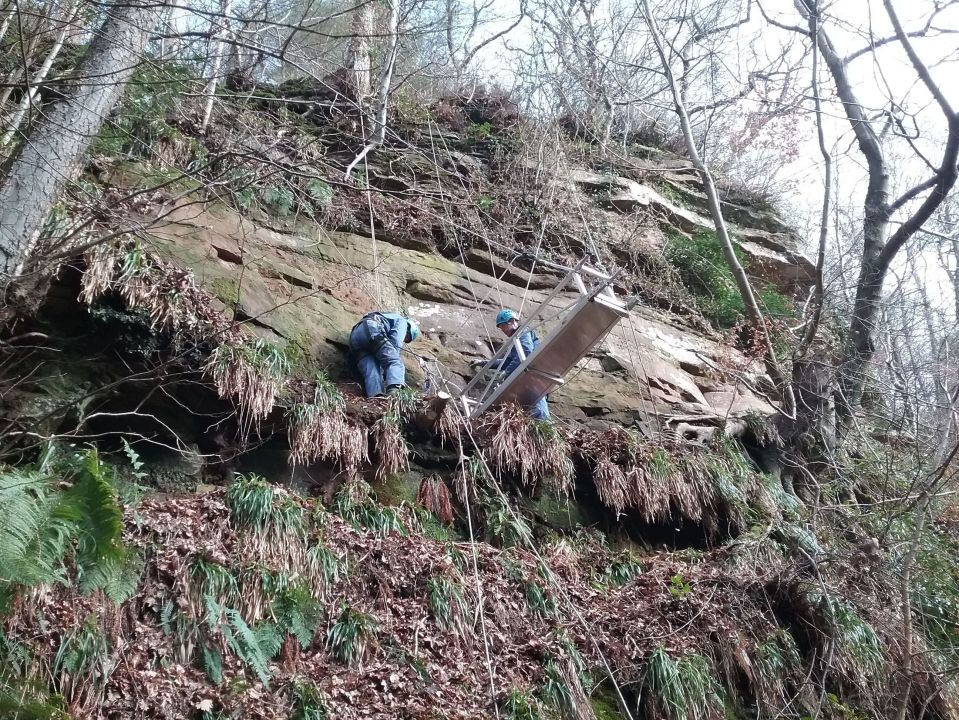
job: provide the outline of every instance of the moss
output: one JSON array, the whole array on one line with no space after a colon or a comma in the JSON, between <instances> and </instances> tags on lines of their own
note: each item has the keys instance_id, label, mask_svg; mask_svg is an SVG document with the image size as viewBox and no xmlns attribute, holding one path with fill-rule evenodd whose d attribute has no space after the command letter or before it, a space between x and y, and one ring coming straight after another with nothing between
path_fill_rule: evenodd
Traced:
<instances>
[{"instance_id":1,"label":"moss","mask_svg":"<svg viewBox=\"0 0 959 720\"><path fill-rule=\"evenodd\" d=\"M396 506L406 503L411 505L415 504L419 486L423 478L423 473L415 470L388 475L380 482L376 483L375 490L377 500L381 503Z\"/></svg>"},{"instance_id":2,"label":"moss","mask_svg":"<svg viewBox=\"0 0 959 720\"><path fill-rule=\"evenodd\" d=\"M303 377L309 377L313 375L316 368L316 362L311 351L312 344L310 335L306 331L301 329L288 337L284 350L291 368L291 375Z\"/></svg>"},{"instance_id":3,"label":"moss","mask_svg":"<svg viewBox=\"0 0 959 720\"><path fill-rule=\"evenodd\" d=\"M590 698L590 705L597 720L623 720L624 716L621 711L614 690L603 687L594 692Z\"/></svg>"},{"instance_id":4,"label":"moss","mask_svg":"<svg viewBox=\"0 0 959 720\"><path fill-rule=\"evenodd\" d=\"M543 492L540 496L531 502L530 509L542 522L555 529L572 531L584 524L582 509L578 503L561 498L551 493Z\"/></svg>"},{"instance_id":5,"label":"moss","mask_svg":"<svg viewBox=\"0 0 959 720\"><path fill-rule=\"evenodd\" d=\"M235 280L229 278L222 277L213 279L211 284L214 295L227 306L233 306L239 303L240 296L239 285Z\"/></svg>"}]
</instances>

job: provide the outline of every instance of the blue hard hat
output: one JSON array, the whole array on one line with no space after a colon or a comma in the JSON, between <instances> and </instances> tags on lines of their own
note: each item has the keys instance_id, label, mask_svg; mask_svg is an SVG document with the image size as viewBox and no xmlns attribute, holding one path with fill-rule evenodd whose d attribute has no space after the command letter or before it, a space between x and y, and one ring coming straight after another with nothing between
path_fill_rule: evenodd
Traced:
<instances>
[{"instance_id":1,"label":"blue hard hat","mask_svg":"<svg viewBox=\"0 0 959 720\"><path fill-rule=\"evenodd\" d=\"M497 314L495 322L497 327L518 318L518 315L513 310L503 308Z\"/></svg>"},{"instance_id":2,"label":"blue hard hat","mask_svg":"<svg viewBox=\"0 0 959 720\"><path fill-rule=\"evenodd\" d=\"M420 329L416 321L408 318L408 334L411 342L416 340L420 334Z\"/></svg>"}]
</instances>

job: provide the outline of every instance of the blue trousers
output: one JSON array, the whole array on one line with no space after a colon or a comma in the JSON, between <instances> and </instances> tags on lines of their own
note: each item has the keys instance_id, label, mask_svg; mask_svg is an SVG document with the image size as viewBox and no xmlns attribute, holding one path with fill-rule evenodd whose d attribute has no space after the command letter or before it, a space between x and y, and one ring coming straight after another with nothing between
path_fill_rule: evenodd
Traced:
<instances>
[{"instance_id":1,"label":"blue trousers","mask_svg":"<svg viewBox=\"0 0 959 720\"><path fill-rule=\"evenodd\" d=\"M530 415L534 418L540 420L550 420L550 414L546 397L543 397L536 403L529 408Z\"/></svg>"},{"instance_id":2,"label":"blue trousers","mask_svg":"<svg viewBox=\"0 0 959 720\"><path fill-rule=\"evenodd\" d=\"M396 385L405 386L405 367L400 357L400 351L387 337L381 324L372 319L363 319L352 329L350 337L350 347L355 359L356 366L362 378L367 398L383 395L384 389L384 376L386 386Z\"/></svg>"}]
</instances>

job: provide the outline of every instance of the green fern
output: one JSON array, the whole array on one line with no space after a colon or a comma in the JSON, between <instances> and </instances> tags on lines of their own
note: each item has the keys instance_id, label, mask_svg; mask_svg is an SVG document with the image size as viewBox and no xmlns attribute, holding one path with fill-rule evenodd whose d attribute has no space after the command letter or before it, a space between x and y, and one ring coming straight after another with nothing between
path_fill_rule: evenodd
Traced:
<instances>
[{"instance_id":1,"label":"green fern","mask_svg":"<svg viewBox=\"0 0 959 720\"><path fill-rule=\"evenodd\" d=\"M265 635L254 632L243 619L238 611L232 608L225 608L224 612L229 622L220 626L231 650L246 664L254 670L264 687L268 687L271 674L268 666L269 660L275 652L269 652L269 648L260 645L269 639Z\"/></svg>"},{"instance_id":2,"label":"green fern","mask_svg":"<svg viewBox=\"0 0 959 720\"><path fill-rule=\"evenodd\" d=\"M28 585L57 582L64 579L63 558L74 531L74 523L60 511L60 496L49 478L41 474L18 470L11 470L0 474L0 576L5 583Z\"/></svg>"},{"instance_id":3,"label":"green fern","mask_svg":"<svg viewBox=\"0 0 959 720\"><path fill-rule=\"evenodd\" d=\"M78 531L77 564L81 572L88 571L103 561L117 562L123 560L122 538L122 512L117 502L114 490L107 478L96 451L91 449L87 451L76 475L73 485L65 494L60 511L75 522Z\"/></svg>"},{"instance_id":4,"label":"green fern","mask_svg":"<svg viewBox=\"0 0 959 720\"><path fill-rule=\"evenodd\" d=\"M51 695L47 687L39 681L32 680L10 679L0 674L0 717L18 720L71 720L71 716L66 712L64 699L58 695Z\"/></svg>"},{"instance_id":5,"label":"green fern","mask_svg":"<svg viewBox=\"0 0 959 720\"><path fill-rule=\"evenodd\" d=\"M221 654L217 649L208 647L203 644L201 651L203 667L208 677L214 684L218 685L222 682L223 676L223 659Z\"/></svg>"},{"instance_id":6,"label":"green fern","mask_svg":"<svg viewBox=\"0 0 959 720\"><path fill-rule=\"evenodd\" d=\"M103 588L115 599L123 600L130 596L136 587L139 563L135 555L128 555L122 544L122 514L113 488L95 450L90 450L71 457L64 465L74 484L63 492L54 479L44 474L16 469L0 473L0 588L62 581L66 578L64 563L71 555L75 563L81 590L87 592Z\"/></svg>"},{"instance_id":7,"label":"green fern","mask_svg":"<svg viewBox=\"0 0 959 720\"><path fill-rule=\"evenodd\" d=\"M323 616L323 610L320 604L310 593L307 589L299 585L293 585L279 593L273 603L272 612L278 626L284 633L288 633L294 636L305 651L311 645L318 626Z\"/></svg>"},{"instance_id":8,"label":"green fern","mask_svg":"<svg viewBox=\"0 0 959 720\"><path fill-rule=\"evenodd\" d=\"M123 549L118 558L108 558L94 565L88 567L85 572L78 577L81 592L88 594L97 589L101 589L107 597L119 605L134 596L139 586L144 564L142 556L133 549Z\"/></svg>"},{"instance_id":9,"label":"green fern","mask_svg":"<svg viewBox=\"0 0 959 720\"><path fill-rule=\"evenodd\" d=\"M274 625L266 624L255 630L248 625L237 610L220 604L212 595L205 595L203 599L206 610L205 622L210 630L221 632L230 651L254 671L264 686L268 688L271 675L269 662L279 649L283 641Z\"/></svg>"}]
</instances>

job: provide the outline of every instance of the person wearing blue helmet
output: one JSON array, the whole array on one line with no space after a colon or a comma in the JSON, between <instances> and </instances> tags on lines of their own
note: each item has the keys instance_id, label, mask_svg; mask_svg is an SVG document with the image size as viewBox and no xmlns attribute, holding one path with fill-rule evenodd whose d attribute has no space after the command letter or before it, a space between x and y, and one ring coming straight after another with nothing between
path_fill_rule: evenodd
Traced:
<instances>
[{"instance_id":1,"label":"person wearing blue helmet","mask_svg":"<svg viewBox=\"0 0 959 720\"><path fill-rule=\"evenodd\" d=\"M511 339L520 327L519 315L510 309L504 308L497 313L495 323L498 329ZM510 352L499 364L499 370L507 376L511 374L522 362L515 346ZM524 354L528 357L539 344L539 339L531 329L527 328L521 334L519 338ZM550 419L550 414L546 397L542 397L539 401L529 408L531 416L537 419L546 420Z\"/></svg>"},{"instance_id":2,"label":"person wearing blue helmet","mask_svg":"<svg viewBox=\"0 0 959 720\"><path fill-rule=\"evenodd\" d=\"M405 386L405 367L400 355L404 344L416 340L420 333L419 327L415 321L397 313L376 311L365 315L352 329L349 340L350 349L357 369L362 377L365 391L367 397L378 397L384 395L384 382L386 393L390 394L397 389Z\"/></svg>"}]
</instances>

